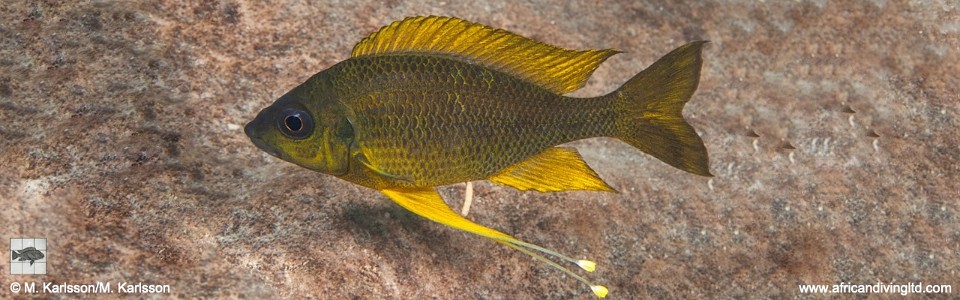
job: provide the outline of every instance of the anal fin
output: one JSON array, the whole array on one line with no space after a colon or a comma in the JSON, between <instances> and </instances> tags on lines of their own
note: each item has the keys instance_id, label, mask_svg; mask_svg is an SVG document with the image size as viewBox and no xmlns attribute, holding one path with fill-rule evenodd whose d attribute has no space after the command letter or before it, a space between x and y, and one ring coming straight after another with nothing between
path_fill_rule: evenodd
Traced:
<instances>
[{"instance_id":1,"label":"anal fin","mask_svg":"<svg viewBox=\"0 0 960 300\"><path fill-rule=\"evenodd\" d=\"M575 190L605 191L617 192L607 184L589 167L576 150L553 147L524 161L517 163L502 170L495 175L489 178L490 181L522 190L534 190L542 192L551 192Z\"/></svg>"}]
</instances>

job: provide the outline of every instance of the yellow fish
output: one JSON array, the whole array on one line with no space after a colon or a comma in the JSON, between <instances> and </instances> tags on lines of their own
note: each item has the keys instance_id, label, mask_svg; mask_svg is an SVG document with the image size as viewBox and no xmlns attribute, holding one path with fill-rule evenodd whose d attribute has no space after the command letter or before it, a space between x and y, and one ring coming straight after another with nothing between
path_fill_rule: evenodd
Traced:
<instances>
[{"instance_id":1,"label":"yellow fish","mask_svg":"<svg viewBox=\"0 0 960 300\"><path fill-rule=\"evenodd\" d=\"M615 137L675 167L696 174L709 176L707 151L701 139L680 113L697 88L702 61L700 55L704 41L692 42L674 50L609 94L592 98L578 98L562 96L583 86L596 67L618 51L610 49L574 51L548 45L499 29L451 17L411 17L393 23L366 37L353 48L352 57L316 74L264 109L244 129L255 145L274 156L312 170L336 176L344 180L380 191L399 205L427 219L488 238L539 259L587 284L598 297L605 297L607 290L536 252L548 254L592 272L596 268L593 261L573 259L468 220L447 207L434 187L482 179L524 190L550 192L577 190L614 191L586 164L575 149L554 147L578 139L603 136Z\"/></svg>"}]
</instances>

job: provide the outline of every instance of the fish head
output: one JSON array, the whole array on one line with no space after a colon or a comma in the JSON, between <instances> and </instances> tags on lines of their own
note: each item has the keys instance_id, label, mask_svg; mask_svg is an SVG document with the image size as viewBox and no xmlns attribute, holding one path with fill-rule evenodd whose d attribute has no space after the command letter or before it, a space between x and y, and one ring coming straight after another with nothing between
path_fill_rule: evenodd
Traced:
<instances>
[{"instance_id":1,"label":"fish head","mask_svg":"<svg viewBox=\"0 0 960 300\"><path fill-rule=\"evenodd\" d=\"M345 174L349 171L349 152L354 140L354 131L352 122L348 118L342 104L331 95L320 80L319 75L314 77L292 90L258 113L255 119L245 125L244 132L258 148L276 157L312 170L337 176Z\"/></svg>"}]
</instances>

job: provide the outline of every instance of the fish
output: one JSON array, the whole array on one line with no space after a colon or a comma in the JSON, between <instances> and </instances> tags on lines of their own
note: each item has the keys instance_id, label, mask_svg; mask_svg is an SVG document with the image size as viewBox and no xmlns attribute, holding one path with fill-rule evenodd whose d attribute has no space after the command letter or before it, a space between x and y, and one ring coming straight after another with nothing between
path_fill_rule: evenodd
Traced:
<instances>
[{"instance_id":1,"label":"fish","mask_svg":"<svg viewBox=\"0 0 960 300\"><path fill-rule=\"evenodd\" d=\"M46 256L42 252L34 247L28 247L18 251L11 251L12 255L12 260L21 261L29 261L32 266L36 261L44 258Z\"/></svg>"},{"instance_id":2,"label":"fish","mask_svg":"<svg viewBox=\"0 0 960 300\"><path fill-rule=\"evenodd\" d=\"M253 145L279 159L378 191L400 206L431 221L479 235L536 258L588 285L596 297L605 297L609 289L575 273L547 255L593 273L597 263L583 259L575 259L477 223L458 214L446 205L435 187L483 179L524 191L554 192L569 191L595 191L616 192L583 159L576 149L558 146L568 142L595 137L614 137L676 168L698 175L710 176L707 150L699 135L683 117L681 112L698 87L702 62L701 52L706 41L694 41L676 48L609 94L586 98L564 96L582 87L599 65L620 50L568 50L485 25L453 17L419 16L396 21L367 36L354 46L351 57L317 73L264 108L243 128Z\"/></svg>"}]
</instances>

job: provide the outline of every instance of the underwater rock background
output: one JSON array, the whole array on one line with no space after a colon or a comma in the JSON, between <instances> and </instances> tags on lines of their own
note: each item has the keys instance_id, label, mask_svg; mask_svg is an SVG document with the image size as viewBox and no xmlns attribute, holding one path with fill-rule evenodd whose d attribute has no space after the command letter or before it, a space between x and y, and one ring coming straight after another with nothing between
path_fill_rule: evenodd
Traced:
<instances>
[{"instance_id":1,"label":"underwater rock background","mask_svg":"<svg viewBox=\"0 0 960 300\"><path fill-rule=\"evenodd\" d=\"M378 193L280 161L255 148L242 133L242 125L273 100L314 73L348 57L353 45L372 31L406 16L435 14L461 17L567 48L615 48L625 51L602 64L580 96L608 93L671 49L691 40L709 39L700 88L684 112L710 149L712 180L676 170L614 139L600 138L571 143L620 194L577 192L549 194L522 192L486 182L478 183L470 218L537 244L599 262L594 280L609 287L613 298L779 298L800 296L797 285L888 282L960 285L960 177L960 78L960 11L953 1L698 1L611 1L482 3L377 1L195 1L91 2L11 1L0 9L0 222L4 238L47 237L49 276L10 276L5 262L0 277L6 296L9 281L69 282L122 281L169 284L178 297L393 298L592 299L587 287L542 263L484 239L434 224L403 210ZM461 207L462 184L439 189L454 209Z\"/></svg>"}]
</instances>

